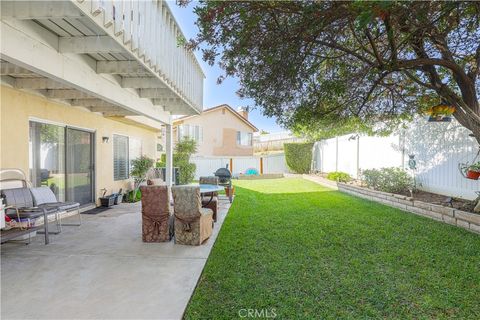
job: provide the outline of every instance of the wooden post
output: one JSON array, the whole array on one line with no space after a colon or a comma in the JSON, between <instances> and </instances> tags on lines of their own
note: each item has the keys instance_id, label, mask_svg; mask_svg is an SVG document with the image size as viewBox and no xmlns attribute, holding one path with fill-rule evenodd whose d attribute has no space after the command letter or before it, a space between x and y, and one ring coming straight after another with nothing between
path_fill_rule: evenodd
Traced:
<instances>
[{"instance_id":1,"label":"wooden post","mask_svg":"<svg viewBox=\"0 0 480 320\"><path fill-rule=\"evenodd\" d=\"M233 160L234 159L230 158L229 165L229 169L232 175L233 175Z\"/></svg>"},{"instance_id":2,"label":"wooden post","mask_svg":"<svg viewBox=\"0 0 480 320\"><path fill-rule=\"evenodd\" d=\"M263 174L263 157L260 157L260 174Z\"/></svg>"}]
</instances>

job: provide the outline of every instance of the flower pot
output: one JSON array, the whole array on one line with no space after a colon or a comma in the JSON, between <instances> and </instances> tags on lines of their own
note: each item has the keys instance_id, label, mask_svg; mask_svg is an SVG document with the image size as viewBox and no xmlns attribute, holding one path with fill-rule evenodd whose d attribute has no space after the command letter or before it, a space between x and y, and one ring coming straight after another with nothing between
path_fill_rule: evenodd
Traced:
<instances>
[{"instance_id":1,"label":"flower pot","mask_svg":"<svg viewBox=\"0 0 480 320\"><path fill-rule=\"evenodd\" d=\"M480 176L480 172L473 171L471 170L467 170L466 175L466 177L467 179L478 180Z\"/></svg>"},{"instance_id":2,"label":"flower pot","mask_svg":"<svg viewBox=\"0 0 480 320\"><path fill-rule=\"evenodd\" d=\"M100 198L101 206L106 207L110 207L114 205L115 200L115 196L111 195L112 196L105 196Z\"/></svg>"},{"instance_id":3,"label":"flower pot","mask_svg":"<svg viewBox=\"0 0 480 320\"><path fill-rule=\"evenodd\" d=\"M121 203L122 203L123 198L123 194L119 193L115 195L115 197L114 204L117 205Z\"/></svg>"},{"instance_id":4,"label":"flower pot","mask_svg":"<svg viewBox=\"0 0 480 320\"><path fill-rule=\"evenodd\" d=\"M225 192L227 197L233 196L235 191L235 188L232 186L231 188L227 187L225 187Z\"/></svg>"}]
</instances>

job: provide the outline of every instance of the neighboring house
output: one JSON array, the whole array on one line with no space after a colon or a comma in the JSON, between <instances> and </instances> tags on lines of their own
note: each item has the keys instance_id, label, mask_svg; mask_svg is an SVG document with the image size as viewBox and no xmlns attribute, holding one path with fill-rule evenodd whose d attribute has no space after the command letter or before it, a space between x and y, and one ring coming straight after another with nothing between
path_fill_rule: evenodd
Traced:
<instances>
[{"instance_id":1,"label":"neighboring house","mask_svg":"<svg viewBox=\"0 0 480 320\"><path fill-rule=\"evenodd\" d=\"M130 1L94 1L73 0L69 1L1 1L1 57L0 168L20 168L29 176L34 186L47 185L54 190L59 201L76 201L85 206L97 202L104 189L109 193L127 189L132 179L129 175L131 160L143 154L157 159L159 152L165 152L171 160L172 149L172 115L198 115L202 110L204 73L192 52L177 44L177 39L182 33L165 1L145 1L139 6ZM164 136L167 142L163 147L157 143ZM167 170L167 178L171 178L171 170Z\"/></svg>"},{"instance_id":2,"label":"neighboring house","mask_svg":"<svg viewBox=\"0 0 480 320\"><path fill-rule=\"evenodd\" d=\"M253 156L253 133L259 131L248 119L248 111L244 109L235 110L227 104L223 104L212 108L204 110L201 114L197 115L187 116L176 119L173 123L173 135L174 143L185 137L190 137L197 141L197 156Z\"/></svg>"}]
</instances>

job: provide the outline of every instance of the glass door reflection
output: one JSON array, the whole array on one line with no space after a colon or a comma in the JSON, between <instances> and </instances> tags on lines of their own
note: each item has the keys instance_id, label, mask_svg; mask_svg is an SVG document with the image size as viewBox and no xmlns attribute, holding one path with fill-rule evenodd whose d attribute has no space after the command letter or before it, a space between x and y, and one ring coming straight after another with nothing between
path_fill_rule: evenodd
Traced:
<instances>
[{"instance_id":1,"label":"glass door reflection","mask_svg":"<svg viewBox=\"0 0 480 320\"><path fill-rule=\"evenodd\" d=\"M37 187L42 186L48 186L54 193L58 201L65 201L65 128L61 126L50 124L36 122L30 121L30 139L29 143L30 155L30 179L33 185Z\"/></svg>"}]
</instances>

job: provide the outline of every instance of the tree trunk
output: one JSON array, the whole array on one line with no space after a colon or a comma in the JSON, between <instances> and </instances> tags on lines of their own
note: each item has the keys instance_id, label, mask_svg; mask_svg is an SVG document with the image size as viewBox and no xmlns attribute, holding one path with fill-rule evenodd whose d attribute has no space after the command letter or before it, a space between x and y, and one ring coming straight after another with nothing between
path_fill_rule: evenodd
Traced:
<instances>
[{"instance_id":1,"label":"tree trunk","mask_svg":"<svg viewBox=\"0 0 480 320\"><path fill-rule=\"evenodd\" d=\"M465 127L471 131L478 144L480 145L480 122L478 118L479 116L474 113L470 108L466 109L464 106L460 105L460 106L456 103L452 104L457 108L453 115L460 124ZM478 107L478 101L477 103L477 109Z\"/></svg>"}]
</instances>

